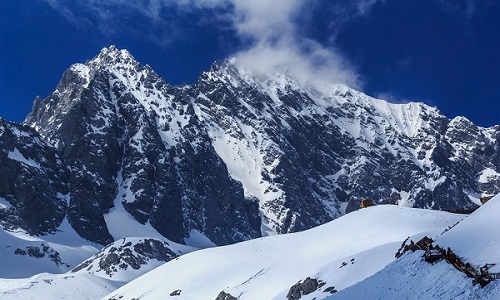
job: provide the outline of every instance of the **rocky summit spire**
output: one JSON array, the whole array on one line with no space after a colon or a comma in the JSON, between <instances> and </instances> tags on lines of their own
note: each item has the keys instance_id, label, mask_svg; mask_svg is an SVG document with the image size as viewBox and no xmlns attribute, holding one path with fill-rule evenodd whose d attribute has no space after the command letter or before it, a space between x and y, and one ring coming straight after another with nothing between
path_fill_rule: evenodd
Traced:
<instances>
[{"instance_id":1,"label":"rocky summit spire","mask_svg":"<svg viewBox=\"0 0 500 300\"><path fill-rule=\"evenodd\" d=\"M111 66L123 64L138 65L138 63L132 55L128 51L124 49L120 50L113 45L102 49L98 55L85 64L90 67L103 66Z\"/></svg>"}]
</instances>

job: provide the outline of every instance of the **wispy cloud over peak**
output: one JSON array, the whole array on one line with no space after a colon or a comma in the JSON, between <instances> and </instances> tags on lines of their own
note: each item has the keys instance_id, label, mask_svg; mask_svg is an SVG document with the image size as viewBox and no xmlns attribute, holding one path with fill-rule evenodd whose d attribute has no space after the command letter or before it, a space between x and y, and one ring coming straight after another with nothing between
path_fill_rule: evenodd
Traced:
<instances>
[{"instance_id":1,"label":"wispy cloud over peak","mask_svg":"<svg viewBox=\"0 0 500 300\"><path fill-rule=\"evenodd\" d=\"M316 41L301 35L297 27L301 25L296 23L296 15L302 11L308 3L303 0L290 0L270 1L260 0L256 1L234 0L235 9L233 21L235 27L241 38L250 40L250 46L236 54L237 62L257 73L268 74L285 71L304 84L325 84L342 83L358 88L360 84L357 73L353 69L336 49L324 46Z\"/></svg>"}]
</instances>

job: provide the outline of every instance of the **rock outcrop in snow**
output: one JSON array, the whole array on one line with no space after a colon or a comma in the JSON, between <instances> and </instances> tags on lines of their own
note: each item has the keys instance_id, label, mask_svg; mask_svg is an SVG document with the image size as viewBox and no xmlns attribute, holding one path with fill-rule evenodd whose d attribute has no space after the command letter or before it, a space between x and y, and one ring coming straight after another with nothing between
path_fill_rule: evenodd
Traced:
<instances>
[{"instance_id":1,"label":"rock outcrop in snow","mask_svg":"<svg viewBox=\"0 0 500 300\"><path fill-rule=\"evenodd\" d=\"M124 238L108 245L102 249L96 254L75 267L71 272L76 273L83 272L117 281L126 282L136 278L161 265L184 254L198 249L161 240L149 238Z\"/></svg>"}]
</instances>

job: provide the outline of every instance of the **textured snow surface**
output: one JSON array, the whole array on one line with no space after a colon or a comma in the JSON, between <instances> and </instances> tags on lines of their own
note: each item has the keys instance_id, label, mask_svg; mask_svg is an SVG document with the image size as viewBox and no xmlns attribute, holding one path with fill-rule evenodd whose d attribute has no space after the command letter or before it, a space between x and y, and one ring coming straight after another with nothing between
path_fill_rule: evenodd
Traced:
<instances>
[{"instance_id":1,"label":"textured snow surface","mask_svg":"<svg viewBox=\"0 0 500 300\"><path fill-rule=\"evenodd\" d=\"M486 183L492 179L492 177L495 178L500 178L500 173L499 173L494 170L490 168L487 168L481 172L479 177L478 182L482 183Z\"/></svg>"},{"instance_id":2,"label":"textured snow surface","mask_svg":"<svg viewBox=\"0 0 500 300\"><path fill-rule=\"evenodd\" d=\"M463 299L500 299L500 286L498 281L493 282L483 289L479 285L475 286L472 285L472 280L463 273L457 271L454 267L447 263L442 261L432 265L424 261L421 252L417 252L413 253L409 252L395 262L389 265L380 272L358 284L343 290L325 299L332 300L342 299L349 300L368 300L376 299L393 300L410 299L429 300L452 299L456 300Z\"/></svg>"},{"instance_id":3,"label":"textured snow surface","mask_svg":"<svg viewBox=\"0 0 500 300\"><path fill-rule=\"evenodd\" d=\"M300 280L310 277L315 277L327 282L325 288L330 285L343 288L362 280L378 271L393 260L394 256L402 241L408 236L437 235L447 227L461 220L463 216L441 212L389 206L378 206L354 212L321 226L299 233L266 237L228 246L206 249L187 254L163 265L110 294L102 299L136 298L148 299L214 299L223 290L240 299L284 299L289 288ZM172 291L181 290L180 295L168 297ZM330 294L321 292L316 299ZM348 262L347 266L341 267L343 262Z\"/></svg>"},{"instance_id":4,"label":"textured snow surface","mask_svg":"<svg viewBox=\"0 0 500 300\"><path fill-rule=\"evenodd\" d=\"M99 277L86 274L79 274L78 276L67 274L52 274L44 273L29 278L17 279L0 279L0 299L11 300L21 300L62 299L95 300L112 291L124 283L110 281Z\"/></svg>"},{"instance_id":5,"label":"textured snow surface","mask_svg":"<svg viewBox=\"0 0 500 300\"><path fill-rule=\"evenodd\" d=\"M378 273L362 282L342 291L328 299L332 300L337 299L500 299L500 281L493 281L482 289L479 285L473 286L472 280L449 264L441 260L432 265L422 260L422 252L408 253L389 265ZM436 239L435 243L445 248L450 247L462 260L478 268L486 263L498 264L491 268L489 272L500 272L500 219L498 215L500 208L500 195L497 195L473 213Z\"/></svg>"},{"instance_id":6,"label":"textured snow surface","mask_svg":"<svg viewBox=\"0 0 500 300\"><path fill-rule=\"evenodd\" d=\"M493 272L500 272L500 194L491 199L468 217L437 239L436 243L445 247L450 247L456 254L472 264L477 266L481 266L487 263L499 264L489 270Z\"/></svg>"},{"instance_id":7,"label":"textured snow surface","mask_svg":"<svg viewBox=\"0 0 500 300\"><path fill-rule=\"evenodd\" d=\"M215 244L203 234L197 230L193 229L190 232L189 237L185 238L184 237L184 242L187 246L194 247L199 249L203 248L207 248L216 247L217 245Z\"/></svg>"}]
</instances>

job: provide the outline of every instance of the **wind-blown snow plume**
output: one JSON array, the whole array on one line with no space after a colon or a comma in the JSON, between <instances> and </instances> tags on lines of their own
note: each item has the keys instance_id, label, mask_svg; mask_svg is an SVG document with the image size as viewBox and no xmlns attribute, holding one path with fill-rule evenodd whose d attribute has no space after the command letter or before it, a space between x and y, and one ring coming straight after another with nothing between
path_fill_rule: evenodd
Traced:
<instances>
[{"instance_id":1,"label":"wind-blown snow plume","mask_svg":"<svg viewBox=\"0 0 500 300\"><path fill-rule=\"evenodd\" d=\"M253 1L235 0L233 22L234 27L241 38L250 40L250 47L237 53L239 63L249 68L256 73L270 74L285 71L304 84L313 82L318 83L344 83L350 86L359 87L359 80L355 72L335 49L327 48L315 41L301 36L297 30L296 16L305 5L305 1L299 0L288 1L284 0L274 1L267 1L263 0Z\"/></svg>"}]
</instances>

